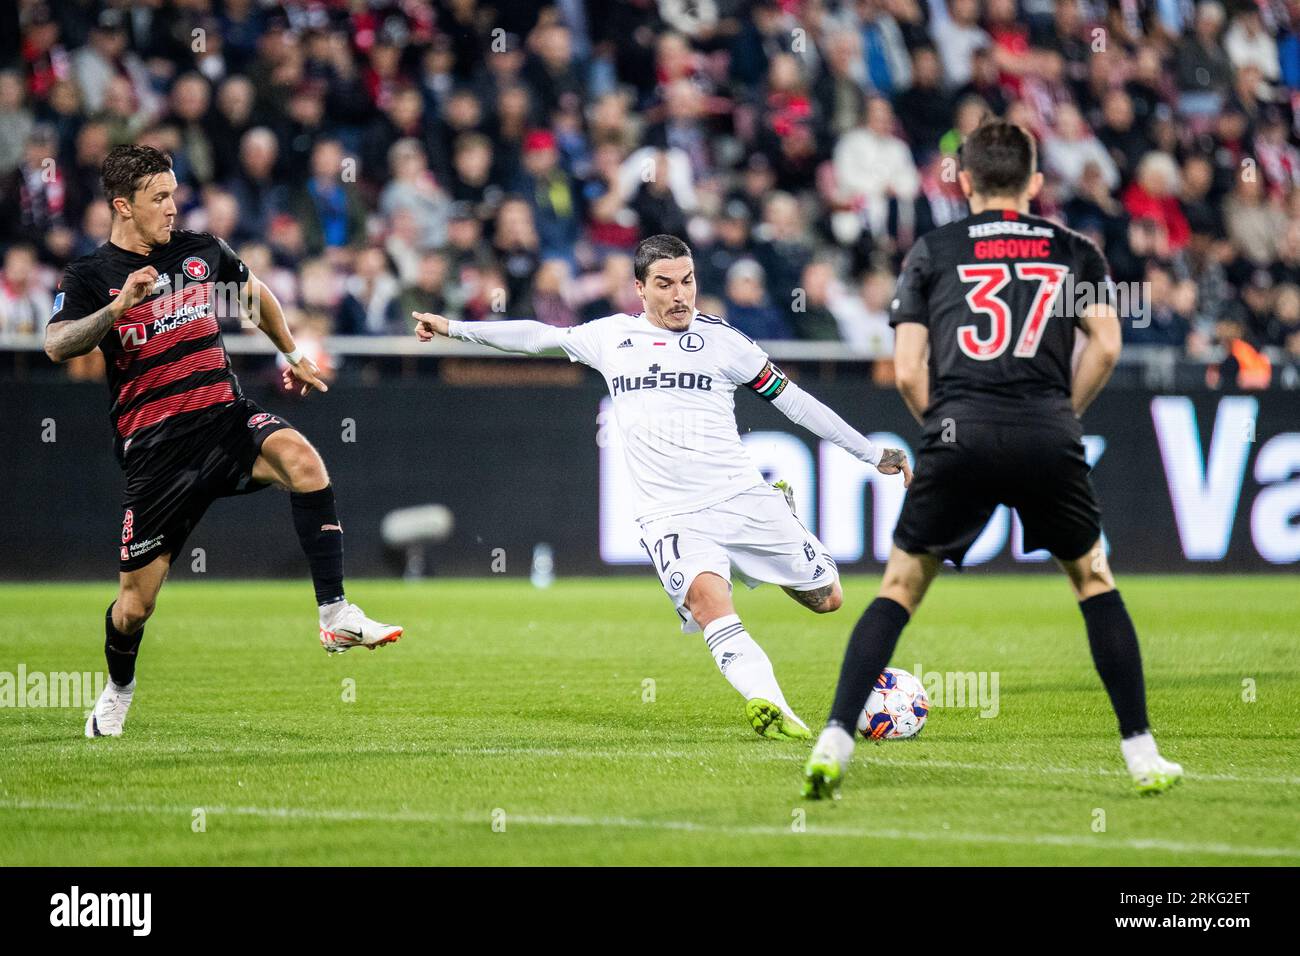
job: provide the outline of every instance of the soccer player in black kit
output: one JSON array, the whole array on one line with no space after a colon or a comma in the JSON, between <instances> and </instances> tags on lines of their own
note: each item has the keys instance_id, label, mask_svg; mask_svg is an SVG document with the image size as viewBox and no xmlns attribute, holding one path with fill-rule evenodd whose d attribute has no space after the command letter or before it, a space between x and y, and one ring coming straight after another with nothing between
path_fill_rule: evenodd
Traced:
<instances>
[{"instance_id":1,"label":"soccer player in black kit","mask_svg":"<svg viewBox=\"0 0 1300 956\"><path fill-rule=\"evenodd\" d=\"M342 530L326 468L314 447L285 421L244 398L224 348L217 321L224 306L253 321L287 358L283 387L327 391L315 365L296 349L278 301L219 237L174 229L176 181L169 156L147 146L121 145L110 150L102 170L103 187L113 215L109 242L66 267L44 339L46 354L57 363L100 347L105 358L117 455L126 475L119 559L119 592L105 614L106 652L110 680L84 727L87 737L120 736L135 688L135 664L143 632L174 557L211 503L218 498L252 492L274 484L289 490L294 524L310 567L318 603L320 642L329 653L357 646L374 647L397 641L403 629L370 620L344 597Z\"/></svg>"},{"instance_id":2,"label":"soccer player in black kit","mask_svg":"<svg viewBox=\"0 0 1300 956\"><path fill-rule=\"evenodd\" d=\"M1110 573L1100 535L1100 512L1088 474L1079 417L1107 382L1120 352L1121 334L1104 257L1090 240L1058 224L1027 213L1042 184L1032 135L1007 121L990 121L974 130L961 149L960 184L972 214L920 237L905 257L891 309L897 387L925 432L879 592L855 626L847 648L829 720L804 770L803 794L810 798L835 797L854 747L854 731L873 685L890 660L901 633L945 558L958 565L999 504L1015 508L1023 525L1026 550L1046 548L1067 574L1082 613L1092 656L1118 718L1122 752L1139 793L1167 790L1181 778L1183 768L1161 757L1149 730L1142 667L1135 629ZM1088 338L1071 375L1076 328ZM1074 292L1068 309L1062 309L1063 290Z\"/></svg>"}]
</instances>

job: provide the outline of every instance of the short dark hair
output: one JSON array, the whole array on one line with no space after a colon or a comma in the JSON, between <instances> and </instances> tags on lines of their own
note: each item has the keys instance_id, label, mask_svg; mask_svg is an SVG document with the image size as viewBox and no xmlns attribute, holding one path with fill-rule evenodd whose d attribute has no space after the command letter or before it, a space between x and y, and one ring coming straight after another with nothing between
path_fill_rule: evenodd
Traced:
<instances>
[{"instance_id":1,"label":"short dark hair","mask_svg":"<svg viewBox=\"0 0 1300 956\"><path fill-rule=\"evenodd\" d=\"M173 164L170 156L153 147L140 145L124 144L112 148L104 161L101 178L105 196L111 207L115 198L122 197L130 201L143 180L151 176L172 170Z\"/></svg>"},{"instance_id":2,"label":"short dark hair","mask_svg":"<svg viewBox=\"0 0 1300 956\"><path fill-rule=\"evenodd\" d=\"M665 234L659 234L641 240L636 247L634 257L634 276L639 281L645 283L649 268L656 260L693 256L688 245L677 237Z\"/></svg>"},{"instance_id":3,"label":"short dark hair","mask_svg":"<svg viewBox=\"0 0 1300 956\"><path fill-rule=\"evenodd\" d=\"M987 196L1017 196L1027 187L1036 165L1036 148L1033 136L1019 125L1000 119L990 119L972 131L960 148L959 155L962 167L971 177L974 192Z\"/></svg>"}]
</instances>

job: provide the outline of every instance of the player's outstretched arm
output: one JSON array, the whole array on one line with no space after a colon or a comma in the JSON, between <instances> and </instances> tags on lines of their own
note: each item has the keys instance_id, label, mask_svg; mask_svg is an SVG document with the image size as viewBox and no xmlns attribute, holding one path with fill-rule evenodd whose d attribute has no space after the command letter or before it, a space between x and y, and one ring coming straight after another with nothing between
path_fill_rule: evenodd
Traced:
<instances>
[{"instance_id":1,"label":"player's outstretched arm","mask_svg":"<svg viewBox=\"0 0 1300 956\"><path fill-rule=\"evenodd\" d=\"M1076 415L1081 415L1101 391L1111 376L1120 354L1122 346L1122 336L1118 316L1114 308L1107 304L1094 304L1086 310L1080 322L1080 326L1089 339L1079 356L1072 383L1072 405Z\"/></svg>"},{"instance_id":2,"label":"player's outstretched arm","mask_svg":"<svg viewBox=\"0 0 1300 956\"><path fill-rule=\"evenodd\" d=\"M428 342L439 336L447 337L489 346L503 351L526 354L561 353L563 330L532 320L504 320L480 322L467 322L452 320L437 314L412 312L412 316L416 322L415 333L420 342Z\"/></svg>"},{"instance_id":3,"label":"player's outstretched arm","mask_svg":"<svg viewBox=\"0 0 1300 956\"><path fill-rule=\"evenodd\" d=\"M158 273L151 265L129 274L122 289L110 304L80 319L68 319L50 323L46 328L44 347L48 358L58 363L86 354L96 348L118 318L148 295L158 278Z\"/></svg>"},{"instance_id":4,"label":"player's outstretched arm","mask_svg":"<svg viewBox=\"0 0 1300 956\"><path fill-rule=\"evenodd\" d=\"M771 403L792 421L824 439L833 442L861 460L874 466L884 475L903 473L905 487L911 483L912 473L905 454L901 449L879 447L854 429L836 413L792 381L788 381L781 392Z\"/></svg>"},{"instance_id":5,"label":"player's outstretched arm","mask_svg":"<svg viewBox=\"0 0 1300 956\"><path fill-rule=\"evenodd\" d=\"M320 378L320 371L311 359L298 352L281 305L272 290L250 273L248 283L249 299L245 316L265 334L285 357L288 364L283 373L283 386L288 391L301 383L301 395L306 396L313 388L325 393L329 388Z\"/></svg>"}]
</instances>

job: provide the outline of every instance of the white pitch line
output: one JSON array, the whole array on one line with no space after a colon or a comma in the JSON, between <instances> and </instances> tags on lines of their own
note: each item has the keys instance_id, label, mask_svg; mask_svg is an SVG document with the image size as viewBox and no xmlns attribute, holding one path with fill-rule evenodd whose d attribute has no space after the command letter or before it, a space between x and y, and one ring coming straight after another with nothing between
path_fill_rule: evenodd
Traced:
<instances>
[{"instance_id":1,"label":"white pitch line","mask_svg":"<svg viewBox=\"0 0 1300 956\"><path fill-rule=\"evenodd\" d=\"M516 746L486 746L408 747L392 745L348 747L346 752L354 754L382 754L422 756L532 756L536 757L605 760L630 759L716 761L717 757L704 751L572 748ZM961 761L930 759L885 758L859 749L857 760L873 766L915 769L943 769L1030 774L1038 776L1082 776L1127 777L1127 771L1117 769ZM178 744L147 747L149 753L173 753L199 755L290 754L314 750L312 746L288 749L275 746L201 746ZM1187 772L1184 779L1201 782L1290 786L1300 786L1300 776L1261 776ZM803 759L803 754L790 749L783 752L765 748L761 751L739 755L739 763L760 762L794 763ZM889 747L892 743L886 742L871 748ZM82 746L80 742L68 745L67 749ZM88 746L104 746L98 742Z\"/></svg>"},{"instance_id":2,"label":"white pitch line","mask_svg":"<svg viewBox=\"0 0 1300 956\"><path fill-rule=\"evenodd\" d=\"M1159 851L1175 854L1198 854L1239 857L1300 859L1300 848L1244 846L1221 843L1199 843L1137 838L1095 838L1055 834L1012 834L953 831L916 831L809 825L802 833L785 826L743 825L719 825L690 821L619 817L507 814L505 823L523 826L652 830L737 836L806 837L1024 846L1051 846L1094 850ZM490 814L457 816L405 811L392 812L291 807L211 806L202 808L208 814L280 819L296 819L344 822L410 823L426 825L474 825L489 827L492 822ZM90 813L123 813L190 816L195 808L179 806L16 800L0 800L0 810Z\"/></svg>"}]
</instances>

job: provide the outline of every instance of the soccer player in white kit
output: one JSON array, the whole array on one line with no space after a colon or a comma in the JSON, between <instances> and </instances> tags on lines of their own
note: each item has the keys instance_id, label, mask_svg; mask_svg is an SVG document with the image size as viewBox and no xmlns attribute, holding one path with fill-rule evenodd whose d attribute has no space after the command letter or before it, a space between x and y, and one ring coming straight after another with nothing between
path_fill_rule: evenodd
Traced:
<instances>
[{"instance_id":1,"label":"soccer player in white kit","mask_svg":"<svg viewBox=\"0 0 1300 956\"><path fill-rule=\"evenodd\" d=\"M812 735L784 698L767 655L748 633L731 603L731 571L752 588L762 582L779 585L798 602L820 614L838 609L843 601L836 565L823 544L797 518L781 489L768 485L741 443L734 415L734 392L741 387L769 401L793 421L889 475L901 473L908 484L912 473L902 450L879 448L788 378L756 343L722 319L697 312L693 262L689 247L675 236L659 235L642 240L635 253L636 288L646 308L640 315L617 314L566 329L526 320L464 322L426 313L413 313L421 342L442 335L523 354L562 353L599 371L606 379L635 492L643 545L679 615L683 632L701 631L720 672L746 700L746 717L760 736L805 740Z\"/></svg>"}]
</instances>

